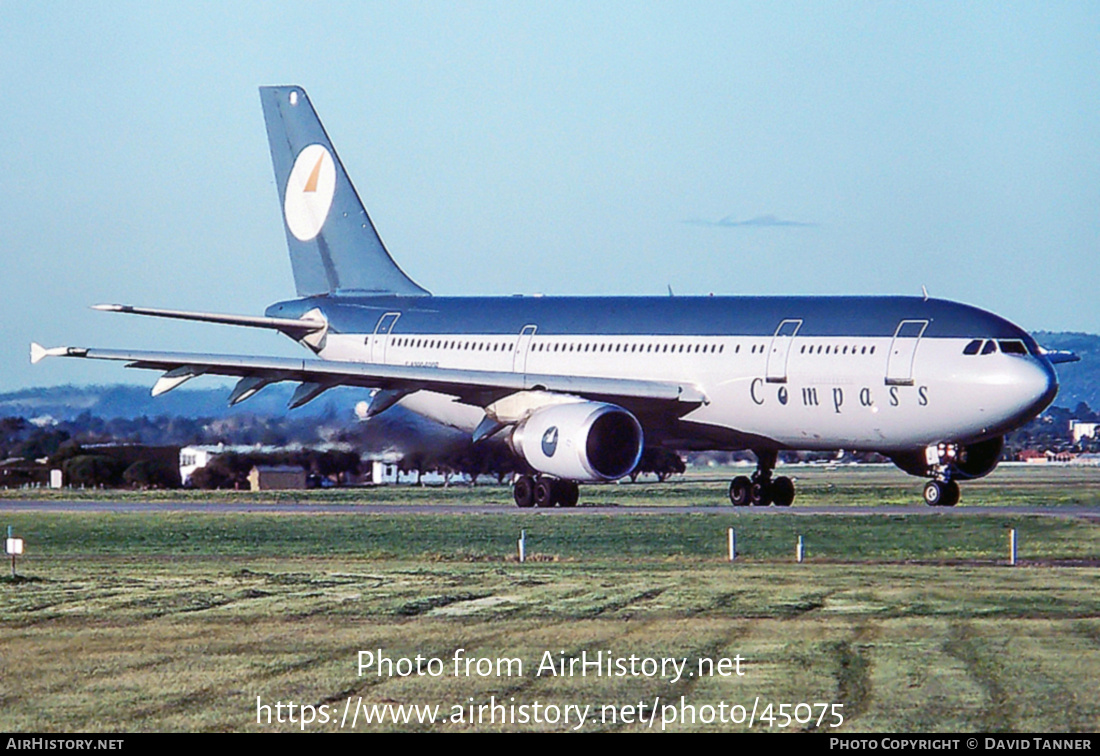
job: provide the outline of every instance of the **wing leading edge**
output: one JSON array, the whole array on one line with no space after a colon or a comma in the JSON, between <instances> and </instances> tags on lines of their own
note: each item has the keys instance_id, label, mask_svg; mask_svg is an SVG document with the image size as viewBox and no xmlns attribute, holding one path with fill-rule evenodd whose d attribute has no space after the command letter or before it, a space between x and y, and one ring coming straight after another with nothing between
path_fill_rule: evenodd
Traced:
<instances>
[{"instance_id":1,"label":"wing leading edge","mask_svg":"<svg viewBox=\"0 0 1100 756\"><path fill-rule=\"evenodd\" d=\"M525 391L538 391L577 396L597 401L609 401L644 410L668 412L679 417L708 402L704 393L695 385L684 383L561 375L546 375L285 358L72 347L45 348L36 343L31 345L31 361L35 363L46 357L72 357L126 362L128 367L165 371L152 390L154 396L164 393L199 375L237 376L239 380L229 397L230 404L235 404L252 396L269 384L292 380L300 384L289 404L291 409L301 406L334 386L354 386L379 390L372 405L372 414L377 414L412 392L426 390L454 396L458 401L484 408L506 396Z\"/></svg>"}]
</instances>

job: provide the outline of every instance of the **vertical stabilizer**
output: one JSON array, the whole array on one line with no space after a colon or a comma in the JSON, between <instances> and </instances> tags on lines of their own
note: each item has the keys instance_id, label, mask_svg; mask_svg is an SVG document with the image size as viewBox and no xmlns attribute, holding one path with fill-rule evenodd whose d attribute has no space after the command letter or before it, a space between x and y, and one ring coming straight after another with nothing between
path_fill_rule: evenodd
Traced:
<instances>
[{"instance_id":1,"label":"vertical stabilizer","mask_svg":"<svg viewBox=\"0 0 1100 756\"><path fill-rule=\"evenodd\" d=\"M304 90L298 86L260 87L260 92L297 294L303 296L326 294L386 294L421 296L430 294L410 279L397 265L387 251L353 186Z\"/></svg>"}]
</instances>

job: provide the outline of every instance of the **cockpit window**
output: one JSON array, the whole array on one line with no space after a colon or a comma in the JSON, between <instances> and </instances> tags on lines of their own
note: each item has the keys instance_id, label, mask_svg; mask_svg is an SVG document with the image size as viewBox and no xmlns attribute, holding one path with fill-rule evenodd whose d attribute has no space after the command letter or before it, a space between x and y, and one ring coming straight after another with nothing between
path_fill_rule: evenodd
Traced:
<instances>
[{"instance_id":1,"label":"cockpit window","mask_svg":"<svg viewBox=\"0 0 1100 756\"><path fill-rule=\"evenodd\" d=\"M1020 340L1000 340L999 345L1000 349L1003 353L1008 354L1027 355L1027 350L1025 344Z\"/></svg>"},{"instance_id":2,"label":"cockpit window","mask_svg":"<svg viewBox=\"0 0 1100 756\"><path fill-rule=\"evenodd\" d=\"M982 355L987 355L996 352L997 350L996 342L993 340L987 340L982 350Z\"/></svg>"},{"instance_id":3,"label":"cockpit window","mask_svg":"<svg viewBox=\"0 0 1100 756\"><path fill-rule=\"evenodd\" d=\"M969 342L963 350L964 355L976 355L980 350L982 344L982 340L976 339Z\"/></svg>"}]
</instances>

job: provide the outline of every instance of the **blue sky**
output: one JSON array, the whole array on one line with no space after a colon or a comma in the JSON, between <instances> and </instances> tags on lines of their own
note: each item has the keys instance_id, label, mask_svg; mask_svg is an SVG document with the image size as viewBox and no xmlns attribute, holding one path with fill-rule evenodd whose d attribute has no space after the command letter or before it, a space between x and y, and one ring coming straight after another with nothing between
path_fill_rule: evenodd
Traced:
<instances>
[{"instance_id":1,"label":"blue sky","mask_svg":"<svg viewBox=\"0 0 1100 756\"><path fill-rule=\"evenodd\" d=\"M991 309L1029 329L1100 331L1100 5L1094 3L308 3L4 3L0 39L3 115L0 119L0 217L5 265L0 282L0 390L61 383L152 382L151 374L73 361L27 362L27 343L295 355L299 349L277 335L93 312L86 307L102 301L253 314L294 292L256 87L296 83L306 87L391 253L413 278L436 294L666 294L805 294L930 293Z\"/></svg>"}]
</instances>

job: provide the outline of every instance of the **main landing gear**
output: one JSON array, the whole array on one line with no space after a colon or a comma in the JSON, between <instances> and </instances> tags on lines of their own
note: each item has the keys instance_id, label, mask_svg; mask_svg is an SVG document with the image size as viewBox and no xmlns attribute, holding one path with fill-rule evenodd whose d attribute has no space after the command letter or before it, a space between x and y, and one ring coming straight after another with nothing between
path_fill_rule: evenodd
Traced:
<instances>
[{"instance_id":1,"label":"main landing gear","mask_svg":"<svg viewBox=\"0 0 1100 756\"><path fill-rule=\"evenodd\" d=\"M535 477L527 475L523 475L517 478L513 486L513 495L516 505L522 508L528 508L533 506L544 507L560 506L565 507L573 507L577 505L579 498L579 487L576 482L542 475Z\"/></svg>"},{"instance_id":2,"label":"main landing gear","mask_svg":"<svg viewBox=\"0 0 1100 756\"><path fill-rule=\"evenodd\" d=\"M781 476L773 479L772 475L777 459L777 451L756 451L758 467L751 477L739 476L732 480L729 490L729 496L733 506L767 506L772 504L785 507L791 505L795 496L794 484L789 477Z\"/></svg>"}]
</instances>

